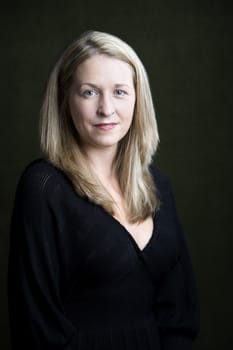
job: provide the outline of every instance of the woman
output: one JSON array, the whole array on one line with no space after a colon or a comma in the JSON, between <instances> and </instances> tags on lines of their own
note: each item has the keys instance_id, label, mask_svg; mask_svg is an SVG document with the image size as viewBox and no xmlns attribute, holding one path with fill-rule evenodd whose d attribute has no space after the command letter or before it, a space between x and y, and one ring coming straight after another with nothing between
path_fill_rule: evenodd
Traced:
<instances>
[{"instance_id":1,"label":"woman","mask_svg":"<svg viewBox=\"0 0 233 350\"><path fill-rule=\"evenodd\" d=\"M151 165L158 143L158 133L149 84L144 67L131 47L118 38L106 33L87 31L68 47L57 63L49 79L41 113L41 145L46 158L32 162L23 173L18 186L12 220L9 261L9 311L13 350L21 345L27 349L108 350L112 349L159 350L189 349L198 332L198 305L196 297L195 282L189 255L176 212L173 195L167 178L156 168Z\"/></svg>"}]
</instances>

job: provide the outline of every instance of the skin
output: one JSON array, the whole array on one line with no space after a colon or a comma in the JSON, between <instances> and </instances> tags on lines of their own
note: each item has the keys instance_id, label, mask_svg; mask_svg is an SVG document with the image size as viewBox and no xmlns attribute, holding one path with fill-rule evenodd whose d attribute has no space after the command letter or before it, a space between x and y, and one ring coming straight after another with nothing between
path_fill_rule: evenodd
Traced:
<instances>
[{"instance_id":1,"label":"skin","mask_svg":"<svg viewBox=\"0 0 233 350\"><path fill-rule=\"evenodd\" d=\"M79 65L73 77L69 102L71 115L75 126L81 138L82 146L86 153L90 153L94 149L101 149L106 148L114 154L118 143L125 135L128 131L132 122L135 103L135 91L133 79L132 68L126 63L120 60L103 55L95 55Z\"/></svg>"},{"instance_id":2,"label":"skin","mask_svg":"<svg viewBox=\"0 0 233 350\"><path fill-rule=\"evenodd\" d=\"M117 179L115 175L113 162L119 141L127 134L132 123L134 112L136 96L133 78L133 71L130 65L121 60L104 55L96 55L88 59L78 66L74 74L69 97L69 104L70 112L74 125L81 140L81 145L92 167L116 204L114 217L119 221L134 238L140 249L143 249L150 239L152 235L153 227L153 221L150 216L143 222L135 224L129 222L127 216L127 209L125 204L124 197L121 193Z\"/></svg>"}]
</instances>

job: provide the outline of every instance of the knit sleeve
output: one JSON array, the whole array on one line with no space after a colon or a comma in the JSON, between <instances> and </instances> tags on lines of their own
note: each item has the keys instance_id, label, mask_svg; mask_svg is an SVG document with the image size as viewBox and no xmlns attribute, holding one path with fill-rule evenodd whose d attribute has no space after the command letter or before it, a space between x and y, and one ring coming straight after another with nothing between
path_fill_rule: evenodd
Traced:
<instances>
[{"instance_id":1,"label":"knit sleeve","mask_svg":"<svg viewBox=\"0 0 233 350\"><path fill-rule=\"evenodd\" d=\"M13 350L18 348L51 350L56 349L62 349L71 350L76 348L77 336L75 328L65 316L63 308L63 302L61 290L61 277L59 257L56 247L56 236L57 228L54 220L53 197L56 187L56 182L47 172L35 171L35 166L25 171L19 183L16 194L11 225L8 276L8 293L11 337Z\"/></svg>"},{"instance_id":2,"label":"knit sleeve","mask_svg":"<svg viewBox=\"0 0 233 350\"><path fill-rule=\"evenodd\" d=\"M161 226L163 226L163 230L169 232L169 234L175 237L179 250L177 257L166 273L160 280L156 298L155 308L156 312L163 350L191 350L193 341L197 336L199 332L199 304L196 285L194 272L188 247L178 216L173 193L169 180L163 178L162 182L159 185L159 190L161 197L161 207L159 215ZM167 242L165 248L172 250L174 242L172 243Z\"/></svg>"}]
</instances>

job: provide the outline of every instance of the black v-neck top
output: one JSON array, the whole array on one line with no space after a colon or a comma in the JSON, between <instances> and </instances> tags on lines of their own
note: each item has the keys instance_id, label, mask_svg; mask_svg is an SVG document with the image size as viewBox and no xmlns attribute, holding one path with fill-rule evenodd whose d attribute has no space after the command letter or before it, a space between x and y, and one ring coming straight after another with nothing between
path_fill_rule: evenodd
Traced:
<instances>
[{"instance_id":1,"label":"black v-neck top","mask_svg":"<svg viewBox=\"0 0 233 350\"><path fill-rule=\"evenodd\" d=\"M161 202L160 210L155 214L153 234L144 249L140 249L133 238L124 227L101 207L79 196L74 190L68 178L59 170L44 160L37 160L26 168L21 178L17 189L11 227L9 260L8 285L10 324L12 344L13 349L76 350L188 350L199 331L199 308L197 299L194 274L187 247L177 215L173 195L167 178L156 168L151 168Z\"/></svg>"}]
</instances>

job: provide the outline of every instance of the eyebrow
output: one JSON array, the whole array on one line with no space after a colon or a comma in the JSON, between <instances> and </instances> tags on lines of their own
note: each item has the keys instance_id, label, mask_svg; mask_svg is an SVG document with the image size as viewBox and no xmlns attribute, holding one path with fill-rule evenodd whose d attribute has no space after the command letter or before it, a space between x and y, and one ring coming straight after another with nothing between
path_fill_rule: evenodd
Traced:
<instances>
[{"instance_id":1,"label":"eyebrow","mask_svg":"<svg viewBox=\"0 0 233 350\"><path fill-rule=\"evenodd\" d=\"M79 84L79 87L82 87L83 85L87 85L97 89L99 89L99 86L95 84L86 82ZM119 84L115 84L114 87L121 87L125 86L129 88L130 88L132 87L127 84L123 83L117 83Z\"/></svg>"}]
</instances>

